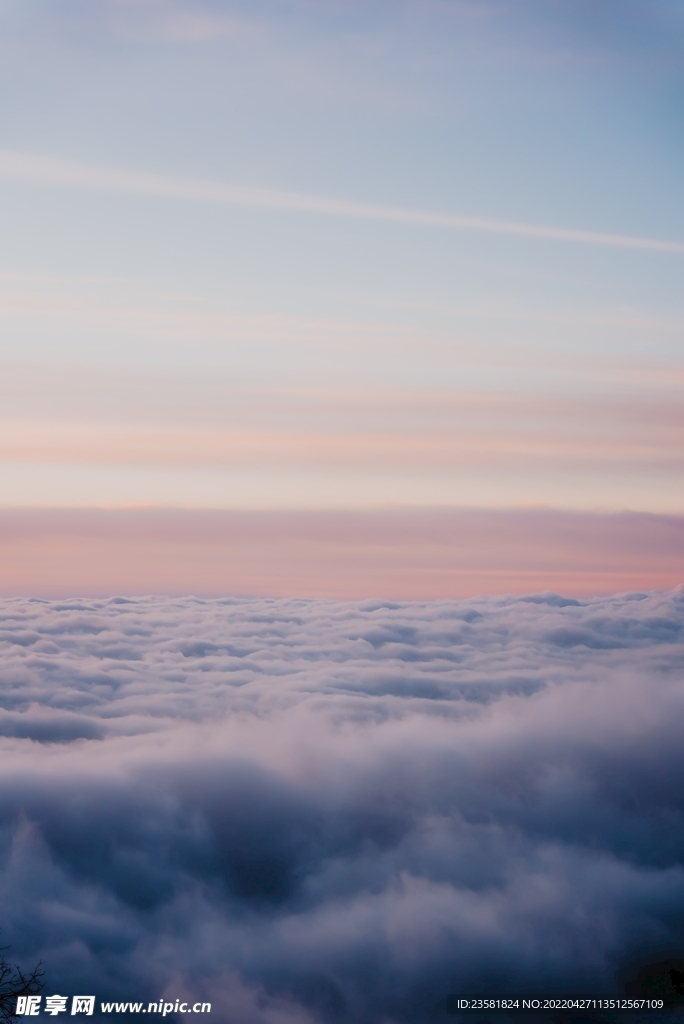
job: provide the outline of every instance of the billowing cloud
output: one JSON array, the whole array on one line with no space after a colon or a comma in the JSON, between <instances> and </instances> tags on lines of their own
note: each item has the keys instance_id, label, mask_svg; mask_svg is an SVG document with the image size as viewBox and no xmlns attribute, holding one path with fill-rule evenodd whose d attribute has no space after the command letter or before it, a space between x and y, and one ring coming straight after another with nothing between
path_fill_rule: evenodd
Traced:
<instances>
[{"instance_id":1,"label":"billowing cloud","mask_svg":"<svg viewBox=\"0 0 684 1024\"><path fill-rule=\"evenodd\" d=\"M684 590L675 591L579 601L547 593L531 597L409 603L244 599L5 600L0 606L2 788L0 802L2 935L25 963L44 957L50 992L97 992L98 998L211 1000L215 1017L236 1024L439 1021L447 992L468 990L616 990L646 963L677 959L684 943L684 744Z\"/></svg>"}]
</instances>

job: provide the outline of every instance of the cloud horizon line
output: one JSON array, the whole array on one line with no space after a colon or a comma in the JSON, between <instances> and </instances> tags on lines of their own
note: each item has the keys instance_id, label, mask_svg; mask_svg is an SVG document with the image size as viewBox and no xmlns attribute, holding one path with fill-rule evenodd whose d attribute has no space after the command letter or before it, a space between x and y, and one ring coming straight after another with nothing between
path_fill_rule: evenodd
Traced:
<instances>
[{"instance_id":1,"label":"cloud horizon line","mask_svg":"<svg viewBox=\"0 0 684 1024\"><path fill-rule=\"evenodd\" d=\"M684 255L684 243L638 236L607 233L453 214L443 212L382 205L265 188L234 185L210 180L179 177L147 172L130 171L0 148L0 178L33 183L204 202L250 208L309 213L365 220L532 238Z\"/></svg>"}]
</instances>

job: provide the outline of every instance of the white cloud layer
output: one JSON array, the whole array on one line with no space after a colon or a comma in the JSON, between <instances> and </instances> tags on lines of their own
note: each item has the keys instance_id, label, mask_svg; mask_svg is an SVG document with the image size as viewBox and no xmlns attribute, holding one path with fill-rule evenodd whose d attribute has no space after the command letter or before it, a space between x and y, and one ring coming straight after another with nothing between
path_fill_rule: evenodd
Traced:
<instances>
[{"instance_id":1,"label":"white cloud layer","mask_svg":"<svg viewBox=\"0 0 684 1024\"><path fill-rule=\"evenodd\" d=\"M578 602L551 595L421 603L167 599L64 601L17 600L0 602L1 769L0 812L0 926L15 955L27 963L44 957L50 991L93 992L106 999L194 998L213 1001L213 1019L239 1024L442 1021L445 995L453 991L616 991L647 965L680 957L684 940L684 589L669 593L635 594Z\"/></svg>"}]
</instances>

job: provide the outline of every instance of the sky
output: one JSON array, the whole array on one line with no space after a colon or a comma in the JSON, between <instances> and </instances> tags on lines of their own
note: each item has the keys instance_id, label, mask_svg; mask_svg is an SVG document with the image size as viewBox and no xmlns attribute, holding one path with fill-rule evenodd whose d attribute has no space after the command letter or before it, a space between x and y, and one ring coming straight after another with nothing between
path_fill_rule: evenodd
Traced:
<instances>
[{"instance_id":1,"label":"sky","mask_svg":"<svg viewBox=\"0 0 684 1024\"><path fill-rule=\"evenodd\" d=\"M420 602L167 598L80 600L0 599L0 769L0 896L3 941L27 968L44 958L47 995L97 994L96 1021L121 1018L100 1013L101 1001L211 1001L211 1021L250 1024L465 1024L473 1015L446 1016L446 994L668 994L670 1013L629 1014L635 1024L674 1024L682 1018L667 970L684 971L683 746L684 589L577 601L552 595ZM548 1016L478 1016L479 1024L551 1023ZM623 1024L625 1014L575 1016L589 1024ZM128 1012L126 1021L160 1020ZM196 1017L171 1013L173 1024Z\"/></svg>"},{"instance_id":2,"label":"sky","mask_svg":"<svg viewBox=\"0 0 684 1024\"><path fill-rule=\"evenodd\" d=\"M93 993L99 1001L211 1001L213 1020L235 1024L441 1024L448 992L478 989L674 994L667 970L683 971L684 506L682 452L684 2L667 0L0 0L0 943L25 970L44 960L46 995ZM681 1010L666 1011L648 1024L672 1024Z\"/></svg>"},{"instance_id":3,"label":"sky","mask_svg":"<svg viewBox=\"0 0 684 1024\"><path fill-rule=\"evenodd\" d=\"M596 534L595 516L645 513L649 527L635 546L649 548L653 519L683 515L682 444L684 212L681 205L684 6L665 0L487 0L222 2L170 0L0 0L0 137L0 550L10 552L12 512L151 510L196 512L194 534L200 544L205 511L270 513L273 544L291 513L376 515L377 510L415 510L416 524L432 510L547 510L576 514L588 539ZM118 586L106 530L94 552L82 544L71 563L98 568L67 572L58 519L47 517L42 536L49 591ZM181 570L168 582L161 553L144 582L145 591L247 591L244 573L207 582L199 571ZM373 594L373 567L350 595L339 575L329 585L330 597ZM672 586L684 573L681 545L671 552L678 579L653 568L648 585ZM483 558L470 592L489 590L484 542L473 539ZM430 573L427 562L401 594L422 596ZM576 592L609 592L615 581L576 580ZM329 571L313 569L303 590L319 594ZM17 593L17 573L2 570L0 593ZM561 581L567 568L561 555L544 568ZM460 595L457 566L448 585Z\"/></svg>"}]
</instances>

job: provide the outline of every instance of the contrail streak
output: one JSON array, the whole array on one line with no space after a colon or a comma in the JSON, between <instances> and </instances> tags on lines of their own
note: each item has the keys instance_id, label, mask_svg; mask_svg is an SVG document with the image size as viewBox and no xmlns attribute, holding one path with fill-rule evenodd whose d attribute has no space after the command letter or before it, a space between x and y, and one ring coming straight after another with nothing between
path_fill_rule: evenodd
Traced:
<instances>
[{"instance_id":1,"label":"contrail streak","mask_svg":"<svg viewBox=\"0 0 684 1024\"><path fill-rule=\"evenodd\" d=\"M370 204L283 191L232 185L219 182L136 172L85 164L79 162L0 149L0 176L26 182L212 203L254 208L308 213L470 231L671 253L684 253L684 243L637 236L622 235L466 216L416 209Z\"/></svg>"}]
</instances>

